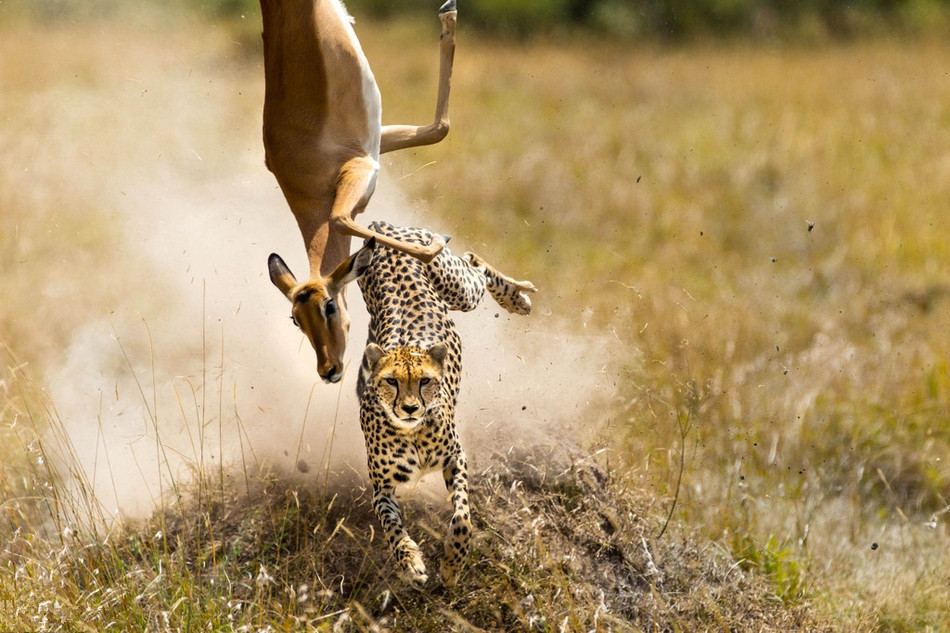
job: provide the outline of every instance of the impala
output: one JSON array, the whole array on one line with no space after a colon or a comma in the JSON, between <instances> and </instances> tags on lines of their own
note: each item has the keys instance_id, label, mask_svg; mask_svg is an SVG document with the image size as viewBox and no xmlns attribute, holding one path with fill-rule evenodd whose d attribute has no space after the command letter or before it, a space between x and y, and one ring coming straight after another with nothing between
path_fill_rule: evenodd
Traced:
<instances>
[{"instance_id":1,"label":"impala","mask_svg":"<svg viewBox=\"0 0 950 633\"><path fill-rule=\"evenodd\" d=\"M349 256L351 237L369 238L428 262L440 252L446 243L438 235L427 245L407 244L359 226L353 218L365 208L375 188L380 154L399 149L436 143L443 139L449 130L448 101L455 44L456 20L455 0L449 0L439 10L441 25L439 85L434 123L426 126L381 126L381 100L378 87L352 27L352 20L340 0L260 0L262 12L265 85L263 132L266 165L274 175L296 219L305 244L310 268L310 279L300 284L279 255L271 254L268 264L271 280L291 302L293 318L315 348L318 374L328 383L340 381L349 322L342 287L357 277L368 260L373 241Z\"/></svg>"}]
</instances>

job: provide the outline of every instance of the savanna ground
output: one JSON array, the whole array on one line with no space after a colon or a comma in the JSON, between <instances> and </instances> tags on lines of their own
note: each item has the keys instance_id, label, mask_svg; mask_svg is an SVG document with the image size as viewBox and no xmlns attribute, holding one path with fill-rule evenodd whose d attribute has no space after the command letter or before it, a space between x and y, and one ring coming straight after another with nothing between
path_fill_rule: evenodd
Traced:
<instances>
[{"instance_id":1,"label":"savanna ground","mask_svg":"<svg viewBox=\"0 0 950 633\"><path fill-rule=\"evenodd\" d=\"M721 45L658 49L588 41L516 44L461 30L453 87L451 136L441 145L385 158L384 168L437 228L539 286L535 322L549 351L540 367L525 363L523 380L594 374L608 387L545 428L571 427L552 448L521 422L513 442L526 448L485 457L473 479L478 535L469 571L456 592L412 590L397 579L380 540L361 478L337 482L207 463L203 446L227 418L241 434L269 410L240 406L226 376L227 352L210 353L199 322L201 370L176 388L182 420L194 424L192 470L167 471L157 513L117 523L94 489L51 383L80 381L86 372L129 376L151 439L162 450L152 403L156 362L185 363L186 352L148 342L142 362L130 358L120 311L132 301L142 321L156 320L170 296L157 287L156 261L187 269L196 250L183 238L164 249L127 239L127 207L169 208L144 220L146 234L177 230L171 207L193 196L251 224L253 213L279 217L284 234L295 230L262 164L258 125L262 90L257 16L219 25L156 13L41 24L13 18L0 24L0 296L0 333L5 363L2 383L0 630L785 630L947 630L950 626L948 369L950 345L950 231L943 217L950 190L950 47L934 43L877 42L803 49ZM387 122L425 121L434 101L436 24L357 24L381 86ZM86 323L116 319L115 363L86 365L69 355ZM421 500L409 504L409 523L433 562L441 527ZM236 238L227 248L262 265L270 244ZM113 394L106 389L86 428L100 435ZM92 446L99 469L120 450L96 441ZM197 281L213 296L217 272ZM604 358L580 363L579 345ZM258 331L244 345L275 345ZM204 400L210 383L219 384L218 402ZM262 271L243 291L268 285ZM231 312L260 311L252 299Z\"/></svg>"}]
</instances>

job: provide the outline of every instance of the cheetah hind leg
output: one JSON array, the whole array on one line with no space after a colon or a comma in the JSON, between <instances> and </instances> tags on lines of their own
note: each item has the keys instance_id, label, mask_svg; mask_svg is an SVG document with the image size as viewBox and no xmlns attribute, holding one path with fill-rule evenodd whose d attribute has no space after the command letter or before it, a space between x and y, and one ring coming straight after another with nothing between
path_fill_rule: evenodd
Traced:
<instances>
[{"instance_id":1,"label":"cheetah hind leg","mask_svg":"<svg viewBox=\"0 0 950 633\"><path fill-rule=\"evenodd\" d=\"M428 577L422 555L419 546L409 537L407 536L394 546L393 550L401 573L406 580L416 585L423 585L427 582Z\"/></svg>"},{"instance_id":2,"label":"cheetah hind leg","mask_svg":"<svg viewBox=\"0 0 950 633\"><path fill-rule=\"evenodd\" d=\"M488 291L498 304L510 312L521 315L526 315L530 313L532 304L528 293L537 292L537 288L528 280L518 281L498 271L475 253L467 252L465 256L471 266L478 270L484 275Z\"/></svg>"}]
</instances>

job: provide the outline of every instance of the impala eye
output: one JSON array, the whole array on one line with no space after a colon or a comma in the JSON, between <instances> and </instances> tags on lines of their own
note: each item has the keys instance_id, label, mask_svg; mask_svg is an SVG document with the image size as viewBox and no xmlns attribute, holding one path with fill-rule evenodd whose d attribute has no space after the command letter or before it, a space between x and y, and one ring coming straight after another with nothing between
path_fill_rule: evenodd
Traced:
<instances>
[{"instance_id":1,"label":"impala eye","mask_svg":"<svg viewBox=\"0 0 950 633\"><path fill-rule=\"evenodd\" d=\"M337 313L337 307L335 303L332 299L328 299L324 305L324 309L325 317L328 319L336 315Z\"/></svg>"},{"instance_id":2,"label":"impala eye","mask_svg":"<svg viewBox=\"0 0 950 633\"><path fill-rule=\"evenodd\" d=\"M290 317L291 320L294 325L299 328L300 327L299 323L294 315L292 314Z\"/></svg>"}]
</instances>

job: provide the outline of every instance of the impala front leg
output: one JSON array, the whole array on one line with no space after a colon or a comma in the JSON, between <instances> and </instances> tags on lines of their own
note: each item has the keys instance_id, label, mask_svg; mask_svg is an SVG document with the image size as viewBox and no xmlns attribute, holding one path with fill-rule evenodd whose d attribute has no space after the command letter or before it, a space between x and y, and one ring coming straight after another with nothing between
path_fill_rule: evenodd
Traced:
<instances>
[{"instance_id":1,"label":"impala front leg","mask_svg":"<svg viewBox=\"0 0 950 633\"><path fill-rule=\"evenodd\" d=\"M433 235L432 240L427 246L406 243L388 236L382 235L358 225L352 218L357 214L362 212L374 190L378 168L378 163L367 156L349 160L343 167L338 178L336 193L330 217L330 224L332 229L342 234L365 239L375 237L378 243L408 254L428 263L438 255L446 245L444 239L438 235Z\"/></svg>"},{"instance_id":2,"label":"impala front leg","mask_svg":"<svg viewBox=\"0 0 950 633\"><path fill-rule=\"evenodd\" d=\"M450 125L448 111L448 104L452 71L454 60L457 19L456 0L447 0L439 10L439 16L442 23L442 31L440 37L440 65L437 104L434 122L427 126L391 125L382 127L381 136L380 153L386 153L394 150L438 143L447 135Z\"/></svg>"}]
</instances>

